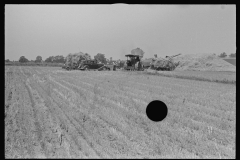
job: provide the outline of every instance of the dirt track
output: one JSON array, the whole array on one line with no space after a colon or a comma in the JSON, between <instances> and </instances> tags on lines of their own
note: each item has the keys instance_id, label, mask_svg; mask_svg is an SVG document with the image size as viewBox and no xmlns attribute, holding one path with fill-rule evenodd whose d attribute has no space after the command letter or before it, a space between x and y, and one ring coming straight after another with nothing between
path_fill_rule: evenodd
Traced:
<instances>
[{"instance_id":1,"label":"dirt track","mask_svg":"<svg viewBox=\"0 0 240 160\"><path fill-rule=\"evenodd\" d=\"M116 72L98 72L64 71L59 68L35 67L16 67L10 66L5 68L5 158L12 158L133 158L235 158L235 132L236 86L232 85L207 82L200 82L188 80L182 80L166 77L137 75L136 73ZM156 99L162 100L169 106L169 115L163 122L155 123L149 120L145 113L146 106L150 101Z\"/></svg>"}]
</instances>

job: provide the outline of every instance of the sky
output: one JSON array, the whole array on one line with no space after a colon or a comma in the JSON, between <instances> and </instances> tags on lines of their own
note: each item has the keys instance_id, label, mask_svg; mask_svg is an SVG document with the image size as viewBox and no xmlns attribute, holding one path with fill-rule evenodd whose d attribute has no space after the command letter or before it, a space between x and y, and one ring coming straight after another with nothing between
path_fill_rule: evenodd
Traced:
<instances>
[{"instance_id":1,"label":"sky","mask_svg":"<svg viewBox=\"0 0 240 160\"><path fill-rule=\"evenodd\" d=\"M106 5L9 5L5 5L5 59L18 61L21 56L25 56L28 60L35 60L37 56L42 56L43 60L51 56L63 55L64 57L71 53L76 53L81 52L90 54L92 58L98 53L104 54L106 58L121 59L126 60L125 55L131 53L131 49L141 48L145 53L143 58L151 58L156 54L160 57L171 56L179 53L186 54L191 54L214 53L219 54L223 52L229 53L236 53L236 5L132 5L118 3Z\"/></svg>"}]
</instances>

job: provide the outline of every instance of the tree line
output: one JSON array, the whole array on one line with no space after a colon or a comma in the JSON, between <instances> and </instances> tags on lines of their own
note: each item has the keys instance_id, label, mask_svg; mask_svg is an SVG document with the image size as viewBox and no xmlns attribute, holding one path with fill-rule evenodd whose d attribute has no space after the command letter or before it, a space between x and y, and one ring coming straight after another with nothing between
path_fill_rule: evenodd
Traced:
<instances>
[{"instance_id":1,"label":"tree line","mask_svg":"<svg viewBox=\"0 0 240 160\"><path fill-rule=\"evenodd\" d=\"M31 60L31 61L26 58L25 56L21 56L18 61L22 63L31 62L42 63L40 62L55 63L65 63L66 61L65 57L61 55L56 55L58 56L51 56L47 58L43 61L42 57L41 56L37 56L35 60ZM116 60L112 60L112 57L109 58L111 59L107 59L105 56L105 54L99 53L97 53L94 57L94 59L102 63L107 64L105 63L110 63L115 61L116 62ZM143 55L144 53L142 49L138 48L131 50L131 53L134 54L138 54ZM8 59L6 59L5 62L12 62ZM120 59L118 60L117 61L121 61Z\"/></svg>"},{"instance_id":2,"label":"tree line","mask_svg":"<svg viewBox=\"0 0 240 160\"><path fill-rule=\"evenodd\" d=\"M47 58L43 61L43 60L41 56L37 56L35 60L28 60L25 56L21 56L18 61L19 62L23 63L30 62L34 62L39 63L43 62L54 63L65 63L65 59L64 56L60 55L56 56L51 56ZM8 59L6 59L5 62L12 62Z\"/></svg>"},{"instance_id":3,"label":"tree line","mask_svg":"<svg viewBox=\"0 0 240 160\"><path fill-rule=\"evenodd\" d=\"M47 58L46 58L44 62L47 62L50 63L48 62L53 63L64 63L65 61L65 60L64 56L60 55L56 56L51 56ZM43 60L41 56L37 56L35 60L31 60L34 62L38 63L43 62ZM23 62L29 62L29 61L25 56L21 56L19 59L19 62L25 63Z\"/></svg>"},{"instance_id":4,"label":"tree line","mask_svg":"<svg viewBox=\"0 0 240 160\"><path fill-rule=\"evenodd\" d=\"M40 62L55 63L65 63L65 61L66 61L64 56L60 55L56 56L51 56L47 58L44 61L41 56L37 56L35 60L30 60L25 57L26 56L21 56L18 61L19 62L24 63L29 62L42 63ZM104 54L100 53L99 53L93 57L95 58L93 59L97 60L102 63L107 63L111 61L113 61L111 56L110 59L107 59ZM12 62L8 59L6 59L5 62Z\"/></svg>"},{"instance_id":5,"label":"tree line","mask_svg":"<svg viewBox=\"0 0 240 160\"><path fill-rule=\"evenodd\" d=\"M224 58L228 56L225 52L222 52L219 56L219 57ZM229 56L229 57L234 58L236 57L236 53L231 53Z\"/></svg>"},{"instance_id":6,"label":"tree line","mask_svg":"<svg viewBox=\"0 0 240 160\"><path fill-rule=\"evenodd\" d=\"M52 63L65 63L65 57L61 55L56 55L58 56L51 56L47 58L43 61L41 56L37 56L35 60L33 60L29 61L25 56L21 56L19 59L19 62L23 63L28 62L34 62L39 63L43 62ZM102 63L107 64L105 63L110 63L114 61L115 61L114 59L113 61L111 56L110 59L107 59L104 54L100 53L97 53L94 57L95 60L97 60ZM144 54L143 50L139 48L138 48L131 50L131 53L137 52L141 54ZM228 56L225 52L223 52L217 56L220 56L218 57L224 58ZM229 54L229 57L234 58L236 58L236 53L233 53ZM12 62L8 59L6 59L5 62ZM119 61L119 62L122 60L118 59L120 60L116 60Z\"/></svg>"}]
</instances>

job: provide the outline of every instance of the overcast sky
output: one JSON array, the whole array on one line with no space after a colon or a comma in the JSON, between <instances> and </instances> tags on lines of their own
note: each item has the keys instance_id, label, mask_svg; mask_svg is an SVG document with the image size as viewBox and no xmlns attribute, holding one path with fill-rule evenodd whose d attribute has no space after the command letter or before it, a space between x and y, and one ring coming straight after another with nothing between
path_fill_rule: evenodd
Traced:
<instances>
[{"instance_id":1,"label":"overcast sky","mask_svg":"<svg viewBox=\"0 0 240 160\"><path fill-rule=\"evenodd\" d=\"M127 59L123 56L130 53L132 49L139 47L145 52L144 58L154 57L152 56L157 53L159 58L180 53L184 54L219 53L225 52L228 54L236 52L236 5L138 5L116 4L113 5L5 5L5 59L15 60L19 60L20 56L24 56L30 60L35 60L38 55L42 56L43 60L50 56L62 55L67 57L67 54L80 52L89 53L92 57L98 53L104 53L106 58L113 57L113 59Z\"/></svg>"}]
</instances>

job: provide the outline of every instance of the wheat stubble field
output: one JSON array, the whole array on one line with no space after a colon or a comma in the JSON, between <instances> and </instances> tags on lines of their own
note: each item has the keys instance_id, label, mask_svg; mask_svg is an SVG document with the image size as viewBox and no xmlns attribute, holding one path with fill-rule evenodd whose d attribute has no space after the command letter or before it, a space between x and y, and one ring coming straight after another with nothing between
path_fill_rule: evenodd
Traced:
<instances>
[{"instance_id":1,"label":"wheat stubble field","mask_svg":"<svg viewBox=\"0 0 240 160\"><path fill-rule=\"evenodd\" d=\"M140 74L136 72L106 71L101 72L93 71L66 71L56 67L23 67L5 66L5 158L12 158L235 158L236 118L236 85L176 78ZM161 122L153 122L148 119L145 112L146 105L153 100L162 100L168 107L168 116Z\"/></svg>"}]
</instances>

